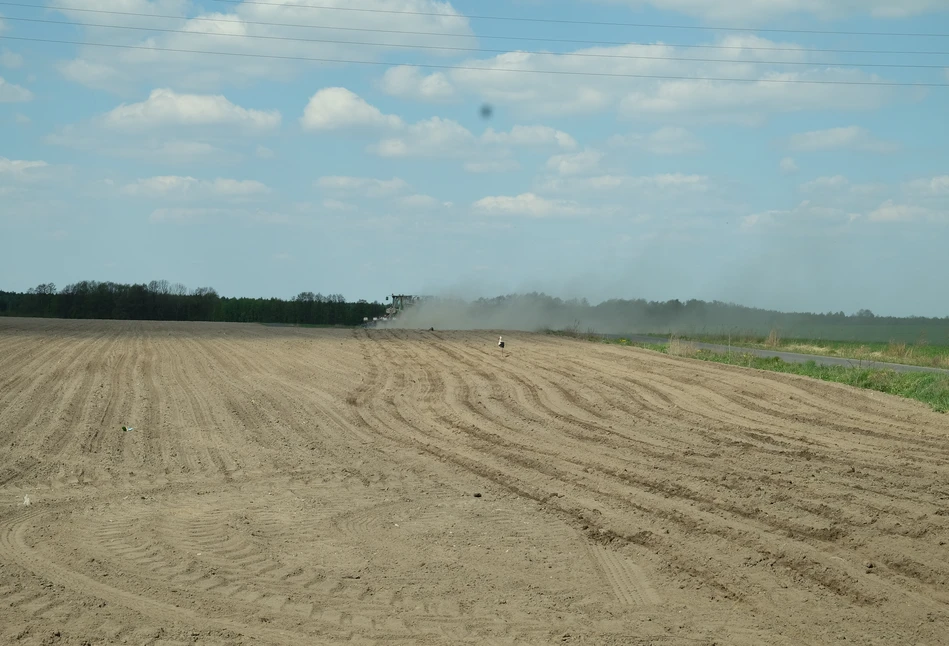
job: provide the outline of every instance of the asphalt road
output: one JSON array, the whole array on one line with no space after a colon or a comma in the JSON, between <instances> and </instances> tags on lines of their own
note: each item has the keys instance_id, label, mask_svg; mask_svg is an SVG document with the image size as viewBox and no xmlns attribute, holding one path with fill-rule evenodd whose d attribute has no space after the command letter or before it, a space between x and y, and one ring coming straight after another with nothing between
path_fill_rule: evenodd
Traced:
<instances>
[{"instance_id":1,"label":"asphalt road","mask_svg":"<svg viewBox=\"0 0 949 646\"><path fill-rule=\"evenodd\" d=\"M923 372L943 374L949 375L949 370L945 369L911 365L886 362L880 362L816 355L731 346L730 350L734 352L747 353L766 358L771 357L778 357L789 363L804 363L808 361L813 361L819 365L869 368L882 369L891 369L898 372ZM601 335L610 338L625 338L638 343L668 343L668 338L639 335ZM694 342L696 347L719 352L729 352L729 346L725 345Z\"/></svg>"}]
</instances>

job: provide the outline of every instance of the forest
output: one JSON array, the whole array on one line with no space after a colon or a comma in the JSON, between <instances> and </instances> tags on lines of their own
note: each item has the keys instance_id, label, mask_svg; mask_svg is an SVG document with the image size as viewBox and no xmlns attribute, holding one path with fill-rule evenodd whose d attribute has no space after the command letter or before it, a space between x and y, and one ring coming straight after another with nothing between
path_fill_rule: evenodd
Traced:
<instances>
[{"instance_id":1,"label":"forest","mask_svg":"<svg viewBox=\"0 0 949 646\"><path fill-rule=\"evenodd\" d=\"M949 343L949 318L903 317L878 316L866 308L853 313L835 312L781 312L716 301L688 300L648 301L641 299L613 299L592 305L584 299L563 299L536 292L465 301L429 297L405 312L400 327L455 329L507 329L532 330L573 328L602 333L672 333L698 335L724 335L767 334L774 328L785 337L871 341L892 341ZM110 282L81 281L58 290L54 284L41 284L22 293L0 291L0 316L105 319L245 322L313 325L356 326L385 314L385 304L363 300L349 302L340 294L300 293L290 299L234 297L221 296L211 287L192 288L162 280L143 284L121 284Z\"/></svg>"},{"instance_id":2,"label":"forest","mask_svg":"<svg viewBox=\"0 0 949 646\"><path fill-rule=\"evenodd\" d=\"M57 290L53 283L41 284L22 293L0 291L0 316L95 319L242 322L352 326L362 324L364 317L372 318L384 315L386 305L364 301L347 302L341 294L326 295L302 292L291 299L234 297L220 296L213 287L189 289L182 284L159 280L144 284L122 284L111 282L81 281Z\"/></svg>"}]
</instances>

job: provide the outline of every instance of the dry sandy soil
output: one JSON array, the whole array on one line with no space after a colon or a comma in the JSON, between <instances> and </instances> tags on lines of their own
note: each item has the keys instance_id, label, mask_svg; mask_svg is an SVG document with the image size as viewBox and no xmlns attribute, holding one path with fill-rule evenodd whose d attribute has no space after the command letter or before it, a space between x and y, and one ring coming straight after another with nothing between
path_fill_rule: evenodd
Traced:
<instances>
[{"instance_id":1,"label":"dry sandy soil","mask_svg":"<svg viewBox=\"0 0 949 646\"><path fill-rule=\"evenodd\" d=\"M0 644L417 644L500 643L667 644L949 644L949 419L915 402L802 378L674 358L642 350L526 334L508 334L503 355L492 332L333 331L248 325L0 319Z\"/></svg>"}]
</instances>

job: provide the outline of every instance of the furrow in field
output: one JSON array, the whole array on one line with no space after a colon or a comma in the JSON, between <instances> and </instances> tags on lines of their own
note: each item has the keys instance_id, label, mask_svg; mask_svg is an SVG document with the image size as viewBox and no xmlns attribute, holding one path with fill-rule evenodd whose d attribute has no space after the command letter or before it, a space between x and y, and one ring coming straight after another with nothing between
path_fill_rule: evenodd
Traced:
<instances>
[{"instance_id":1,"label":"furrow in field","mask_svg":"<svg viewBox=\"0 0 949 646\"><path fill-rule=\"evenodd\" d=\"M813 464L839 468L840 472L858 469L863 473L877 471L884 462L877 451L868 451L866 447L859 453L851 448L845 452L838 450L823 450L832 442L838 446L841 440L846 441L837 431L830 431L823 440L802 442L798 441L798 449L769 449L766 443L757 442L757 446L749 446L745 442L740 448L770 454L766 457L780 456L787 459L788 467L796 459L804 457ZM732 426L712 431L698 427L684 429L683 435L690 435L696 439L703 439L720 442L723 435L731 435L737 439L736 433L743 429L739 426ZM814 435L814 430L824 428L820 420L809 420L805 418L798 418L798 439L803 432ZM770 438L774 424L768 424L744 429L753 439ZM767 480L768 476L754 477L752 472L741 473L741 465L732 460L729 466L740 474L753 479ZM881 490L879 495L897 500L907 496ZM910 495L914 500L918 500L923 491L913 491ZM920 476L921 489L926 489L926 476ZM701 447L696 447L696 451L690 451L690 456L680 458L687 460L697 452L701 451ZM850 495L853 489L847 486L840 495ZM803 500L805 508L812 510L816 506ZM906 469L896 469L895 472L907 476ZM819 483L823 486L827 482L823 480ZM636 430L647 430L641 426ZM776 442L786 443L782 439ZM872 484L865 485L872 489Z\"/></svg>"},{"instance_id":2,"label":"furrow in field","mask_svg":"<svg viewBox=\"0 0 949 646\"><path fill-rule=\"evenodd\" d=\"M949 626L945 545L949 540L949 466L938 457L949 449L949 421L912 403L811 380L545 336L511 332L503 354L488 333L316 329L201 323L0 320L0 345L16 359L0 363L0 481L0 630L0 640L35 643L59 628L65 641L100 643L345 643L737 643L940 643Z\"/></svg>"},{"instance_id":3,"label":"furrow in field","mask_svg":"<svg viewBox=\"0 0 949 646\"><path fill-rule=\"evenodd\" d=\"M107 342L107 335L101 333L89 338L83 339L61 355L49 369L41 375L0 413L0 424L3 428L16 429L11 454L12 462L0 466L0 481L34 480L59 472L65 472L76 481L82 480L83 467L72 457L63 454L90 430L83 425L83 416L89 413L90 396L94 386L94 374L99 360L97 354Z\"/></svg>"},{"instance_id":4,"label":"furrow in field","mask_svg":"<svg viewBox=\"0 0 949 646\"><path fill-rule=\"evenodd\" d=\"M855 582L850 574L816 575L806 568L802 569L807 572L811 573L812 579L825 588L841 594L848 595L858 600L871 600L876 597L868 591L862 591L852 586ZM807 528L779 523L775 524L774 520L764 518L764 522L780 530L790 530L799 534L807 534ZM668 489L674 497L679 497L686 491L680 487ZM802 544L795 546L806 554L800 558L808 558L807 552L811 551L808 545ZM687 498L697 499L699 502L708 503L709 499L687 494ZM737 521L732 520L723 527L729 528L732 532ZM792 572L800 575L801 568L791 568ZM824 537L821 532L814 536L819 540ZM736 511L727 509L718 509L718 511ZM852 579L852 583L847 583L848 576ZM723 536L728 538L728 532L724 532ZM394 364L398 365L398 360L393 360ZM717 520L717 514L711 517ZM510 446L510 442L506 442L506 446ZM849 569L855 569L852 564ZM661 481L657 486L662 486ZM486 448L481 446L482 451ZM482 439L489 439L483 436ZM523 466L530 466L528 463ZM650 484L647 479L646 484ZM535 464L534 468L538 468Z\"/></svg>"}]
</instances>

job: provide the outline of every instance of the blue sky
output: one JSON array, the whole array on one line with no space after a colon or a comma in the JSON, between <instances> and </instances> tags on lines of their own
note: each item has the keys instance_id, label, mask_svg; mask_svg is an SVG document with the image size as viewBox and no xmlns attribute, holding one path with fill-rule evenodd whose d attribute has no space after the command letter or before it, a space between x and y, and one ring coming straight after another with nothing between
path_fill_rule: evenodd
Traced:
<instances>
[{"instance_id":1,"label":"blue sky","mask_svg":"<svg viewBox=\"0 0 949 646\"><path fill-rule=\"evenodd\" d=\"M943 0L583 0L557 2L481 0L262 0L255 2L163 0L28 0L0 6L0 287L21 290L42 282L170 280L234 295L289 297L303 290L380 300L390 292L489 295L530 289L586 298L719 299L784 310L851 311L866 307L880 314L949 315L949 283L944 279L949 224L949 36L902 36L907 33L949 34L949 9ZM494 109L487 120L478 111L485 102ZM885 36L818 32L882 32ZM241 52L240 57L193 52Z\"/></svg>"}]
</instances>

